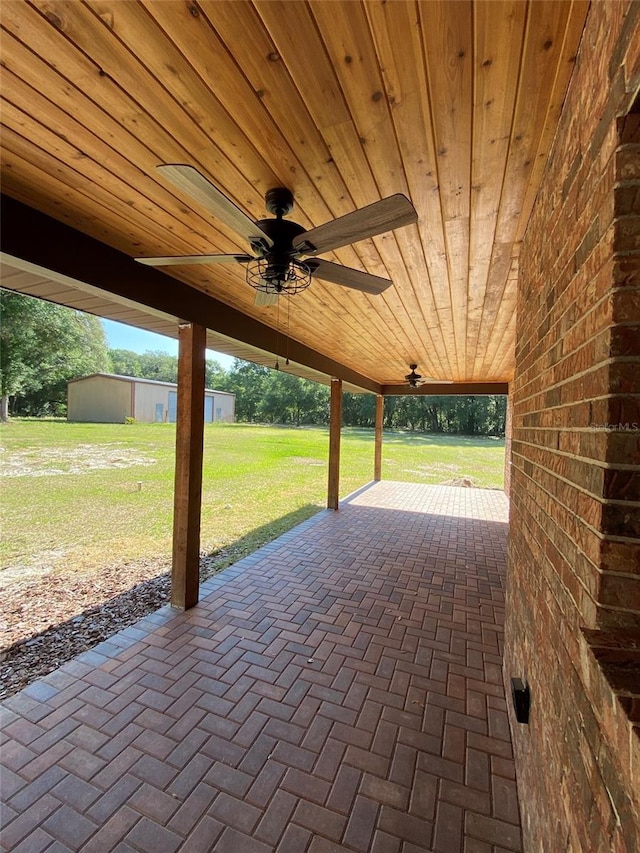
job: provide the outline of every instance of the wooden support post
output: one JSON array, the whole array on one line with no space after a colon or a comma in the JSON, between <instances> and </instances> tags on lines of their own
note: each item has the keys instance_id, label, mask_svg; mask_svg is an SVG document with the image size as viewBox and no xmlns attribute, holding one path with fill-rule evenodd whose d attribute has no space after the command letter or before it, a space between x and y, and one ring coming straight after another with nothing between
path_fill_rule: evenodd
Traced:
<instances>
[{"instance_id":1,"label":"wooden support post","mask_svg":"<svg viewBox=\"0 0 640 853\"><path fill-rule=\"evenodd\" d=\"M171 590L171 606L187 610L197 604L199 595L199 560L203 451L206 327L194 324L184 324L179 327L179 343L175 473L173 547Z\"/></svg>"},{"instance_id":2,"label":"wooden support post","mask_svg":"<svg viewBox=\"0 0 640 853\"><path fill-rule=\"evenodd\" d=\"M384 397L379 394L376 398L375 431L374 471L374 481L379 481L383 478L381 476L382 466L382 449L383 429Z\"/></svg>"},{"instance_id":3,"label":"wooden support post","mask_svg":"<svg viewBox=\"0 0 640 853\"><path fill-rule=\"evenodd\" d=\"M338 510L339 496L340 449L342 410L342 380L332 377L331 384L330 413L329 465L328 482L328 494L327 507L334 510Z\"/></svg>"}]
</instances>

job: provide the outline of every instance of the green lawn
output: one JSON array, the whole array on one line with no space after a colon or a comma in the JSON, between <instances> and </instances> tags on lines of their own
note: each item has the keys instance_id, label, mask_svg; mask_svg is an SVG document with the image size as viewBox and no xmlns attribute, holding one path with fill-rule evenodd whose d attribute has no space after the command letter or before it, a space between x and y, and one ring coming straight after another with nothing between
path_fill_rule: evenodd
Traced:
<instances>
[{"instance_id":1,"label":"green lawn","mask_svg":"<svg viewBox=\"0 0 640 853\"><path fill-rule=\"evenodd\" d=\"M1 513L3 534L0 555L2 567L50 565L84 569L119 560L125 561L170 554L175 427L168 424L140 424L126 425L70 424L63 421L16 419L0 428L0 441L3 447ZM212 424L206 426L202 524L202 548L209 553L235 544L234 556L248 552L321 509L326 499L328 432L325 428L294 428ZM386 432L383 447L383 479L439 484L456 477L468 476L478 486L499 488L503 486L504 441L482 438L467 438ZM373 467L373 430L344 429L341 454L341 496L345 496L371 480Z\"/></svg>"}]
</instances>

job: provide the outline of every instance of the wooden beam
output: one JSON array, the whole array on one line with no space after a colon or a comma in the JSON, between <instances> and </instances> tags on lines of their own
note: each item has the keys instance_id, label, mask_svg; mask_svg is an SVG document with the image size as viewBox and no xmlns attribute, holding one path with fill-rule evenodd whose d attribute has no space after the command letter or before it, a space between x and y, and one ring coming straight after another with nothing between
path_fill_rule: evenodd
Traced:
<instances>
[{"instance_id":1,"label":"wooden beam","mask_svg":"<svg viewBox=\"0 0 640 853\"><path fill-rule=\"evenodd\" d=\"M509 387L508 382L454 382L452 383L429 383L416 388L411 388L407 385L382 385L381 392L383 396L428 395L440 396L451 395L460 395L464 396L479 395L507 395Z\"/></svg>"},{"instance_id":2,"label":"wooden beam","mask_svg":"<svg viewBox=\"0 0 640 853\"><path fill-rule=\"evenodd\" d=\"M204 326L193 324L182 324L179 329L178 383L174 501L173 556L172 564L171 605L186 610L198 603L199 592L199 564L204 418L206 331Z\"/></svg>"},{"instance_id":3,"label":"wooden beam","mask_svg":"<svg viewBox=\"0 0 640 853\"><path fill-rule=\"evenodd\" d=\"M273 352L277 337L275 329L184 283L153 268L141 265L125 254L79 231L3 194L1 198L2 210L2 248L4 253L100 289L174 316L182 321L202 324L209 329L268 352ZM374 393L380 393L380 385L369 378L295 340L290 337L288 353L291 360Z\"/></svg>"},{"instance_id":4,"label":"wooden beam","mask_svg":"<svg viewBox=\"0 0 640 853\"><path fill-rule=\"evenodd\" d=\"M384 397L379 394L376 398L375 433L374 468L374 481L381 481L382 459L383 420L384 408Z\"/></svg>"},{"instance_id":5,"label":"wooden beam","mask_svg":"<svg viewBox=\"0 0 640 853\"><path fill-rule=\"evenodd\" d=\"M328 494L327 507L334 510L338 510L339 496L340 451L342 408L342 381L332 376L331 386L330 409L329 469L328 476Z\"/></svg>"}]
</instances>

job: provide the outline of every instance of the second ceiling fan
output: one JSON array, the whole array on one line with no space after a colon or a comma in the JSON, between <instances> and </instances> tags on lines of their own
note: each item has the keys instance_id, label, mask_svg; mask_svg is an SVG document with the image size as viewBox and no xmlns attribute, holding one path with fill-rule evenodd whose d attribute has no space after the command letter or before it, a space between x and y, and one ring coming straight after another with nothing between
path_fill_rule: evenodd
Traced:
<instances>
[{"instance_id":1,"label":"second ceiling fan","mask_svg":"<svg viewBox=\"0 0 640 853\"><path fill-rule=\"evenodd\" d=\"M390 280L315 257L319 254L417 222L418 216L411 202L403 194L395 194L332 221L308 230L284 217L293 210L294 200L291 191L283 187L268 190L265 197L266 208L275 218L253 221L193 166L178 164L157 166L163 177L202 205L249 244L253 254L214 254L136 258L138 262L151 266L165 266L191 264L237 263L246 266L246 280L256 291L256 304L262 306L276 302L280 294L294 294L308 287L312 277L375 295L379 294L392 284Z\"/></svg>"}]
</instances>

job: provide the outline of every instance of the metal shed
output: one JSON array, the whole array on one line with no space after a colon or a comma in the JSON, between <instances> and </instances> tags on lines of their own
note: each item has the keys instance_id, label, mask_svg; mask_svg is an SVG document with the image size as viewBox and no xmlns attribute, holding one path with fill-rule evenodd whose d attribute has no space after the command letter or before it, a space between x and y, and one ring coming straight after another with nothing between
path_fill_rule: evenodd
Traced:
<instances>
[{"instance_id":1,"label":"metal shed","mask_svg":"<svg viewBox=\"0 0 640 853\"><path fill-rule=\"evenodd\" d=\"M123 423L128 418L147 423L175 422L177 411L177 385L173 383L104 373L97 373L68 382L67 409L67 419L71 421L113 423ZM205 394L204 422L235 422L235 393L206 389Z\"/></svg>"}]
</instances>

